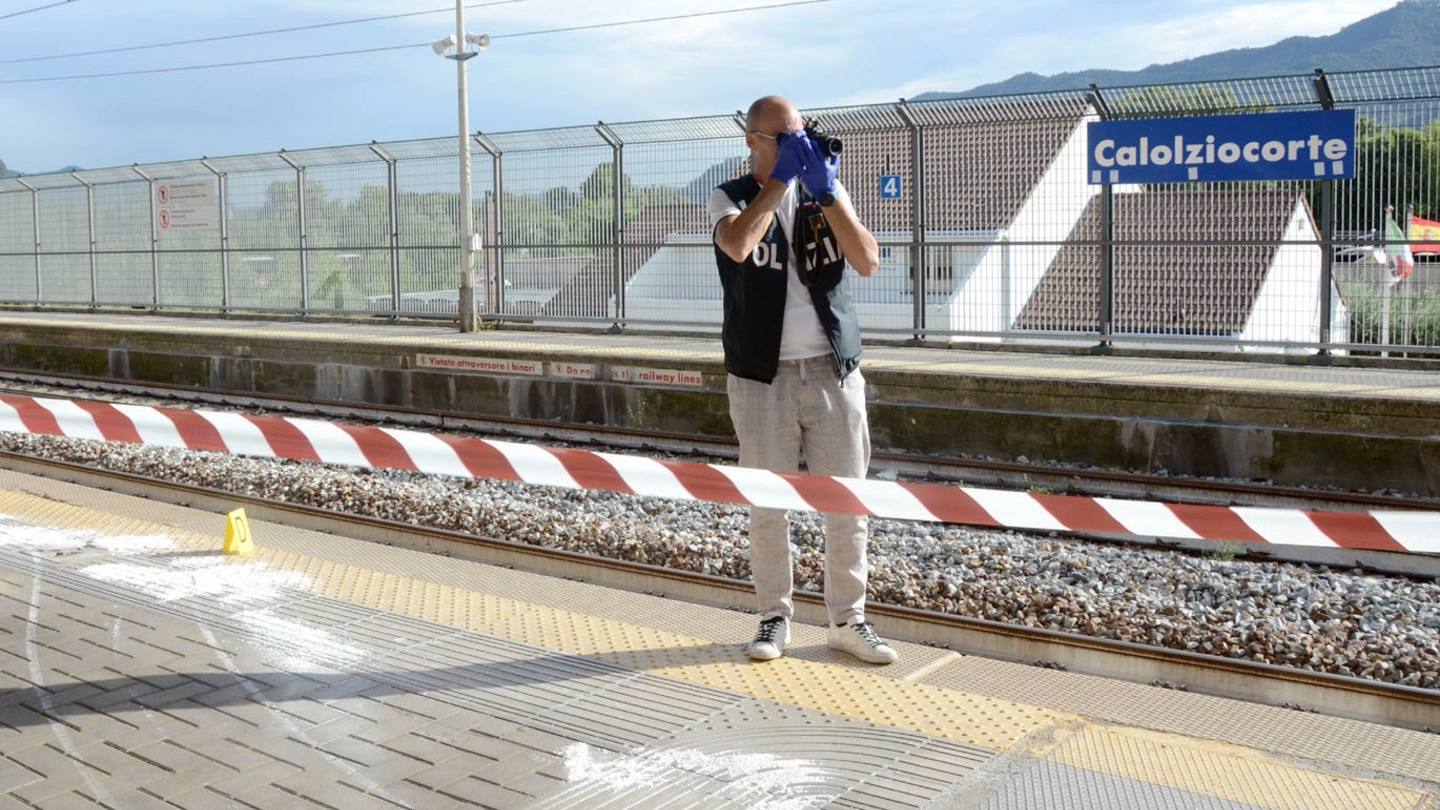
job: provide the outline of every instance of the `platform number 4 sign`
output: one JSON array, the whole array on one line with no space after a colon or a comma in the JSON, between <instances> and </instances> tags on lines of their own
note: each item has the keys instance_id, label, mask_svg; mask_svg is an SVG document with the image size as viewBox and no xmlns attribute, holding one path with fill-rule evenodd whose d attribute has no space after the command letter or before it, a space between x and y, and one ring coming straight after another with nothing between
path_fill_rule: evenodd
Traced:
<instances>
[{"instance_id":1,"label":"platform number 4 sign","mask_svg":"<svg viewBox=\"0 0 1440 810\"><path fill-rule=\"evenodd\" d=\"M902 192L903 188L901 175L890 174L880 176L880 199L898 199L902 197Z\"/></svg>"}]
</instances>

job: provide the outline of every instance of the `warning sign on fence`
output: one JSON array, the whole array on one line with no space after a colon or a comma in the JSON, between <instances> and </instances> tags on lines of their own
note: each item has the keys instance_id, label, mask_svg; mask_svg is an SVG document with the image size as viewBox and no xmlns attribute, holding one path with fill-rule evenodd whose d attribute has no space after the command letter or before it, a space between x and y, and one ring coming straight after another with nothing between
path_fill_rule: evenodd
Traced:
<instances>
[{"instance_id":1,"label":"warning sign on fence","mask_svg":"<svg viewBox=\"0 0 1440 810\"><path fill-rule=\"evenodd\" d=\"M155 188L156 202L157 231L162 235L182 231L215 230L218 226L218 196L216 179L157 183Z\"/></svg>"}]
</instances>

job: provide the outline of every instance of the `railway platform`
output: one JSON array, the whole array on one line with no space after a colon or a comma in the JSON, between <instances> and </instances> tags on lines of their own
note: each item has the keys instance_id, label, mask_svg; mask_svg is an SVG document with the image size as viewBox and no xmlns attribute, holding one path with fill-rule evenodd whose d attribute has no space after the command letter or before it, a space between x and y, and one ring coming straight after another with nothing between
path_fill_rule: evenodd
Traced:
<instances>
[{"instance_id":1,"label":"railway platform","mask_svg":"<svg viewBox=\"0 0 1440 810\"><path fill-rule=\"evenodd\" d=\"M9 471L0 473L0 807L61 808L584 808L590 810L867 808L944 810L1205 808L1429 810L1440 794L1440 735L965 655L897 637L900 663L878 668L827 650L823 628L800 623L785 658L756 664L743 656L755 619L746 612L254 520L252 554L221 554L225 515Z\"/></svg>"},{"instance_id":2,"label":"railway platform","mask_svg":"<svg viewBox=\"0 0 1440 810\"><path fill-rule=\"evenodd\" d=\"M1326 367L1302 357L1245 357L1175 353L1096 356L1082 350L914 346L868 343L862 367L867 380L872 438L877 449L1044 461L1186 476L1232 478L1440 497L1440 368L1434 361L1336 358ZM106 312L0 309L0 369L60 372L191 388L285 396L301 400L396 406L435 412L612 426L731 437L719 336L670 336L627 330L614 335L598 330L545 331L513 326L466 334L439 324L252 320Z\"/></svg>"}]
</instances>

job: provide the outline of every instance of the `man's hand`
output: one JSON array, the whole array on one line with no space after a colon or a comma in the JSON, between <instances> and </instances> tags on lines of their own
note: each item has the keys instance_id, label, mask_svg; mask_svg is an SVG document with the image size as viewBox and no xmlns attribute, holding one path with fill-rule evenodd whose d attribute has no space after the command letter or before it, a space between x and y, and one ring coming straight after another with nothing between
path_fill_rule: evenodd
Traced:
<instances>
[{"instance_id":1,"label":"man's hand","mask_svg":"<svg viewBox=\"0 0 1440 810\"><path fill-rule=\"evenodd\" d=\"M769 178L787 184L801 174L804 167L804 163L813 147L807 135L802 131L782 133L776 136L778 149L775 165Z\"/></svg>"},{"instance_id":2,"label":"man's hand","mask_svg":"<svg viewBox=\"0 0 1440 810\"><path fill-rule=\"evenodd\" d=\"M813 196L817 198L835 194L839 160L838 156L827 156L816 142L806 137L804 141L803 162L801 178Z\"/></svg>"}]
</instances>

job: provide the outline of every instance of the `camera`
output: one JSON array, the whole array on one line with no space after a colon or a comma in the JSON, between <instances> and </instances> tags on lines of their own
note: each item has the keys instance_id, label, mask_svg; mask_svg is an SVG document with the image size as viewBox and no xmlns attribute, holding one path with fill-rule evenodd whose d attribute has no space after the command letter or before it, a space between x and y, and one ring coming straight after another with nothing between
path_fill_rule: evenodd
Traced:
<instances>
[{"instance_id":1,"label":"camera","mask_svg":"<svg viewBox=\"0 0 1440 810\"><path fill-rule=\"evenodd\" d=\"M817 145L826 157L834 157L840 155L843 149L842 141L837 137L821 132L818 128L818 119L811 118L805 125L805 131L808 138Z\"/></svg>"}]
</instances>

